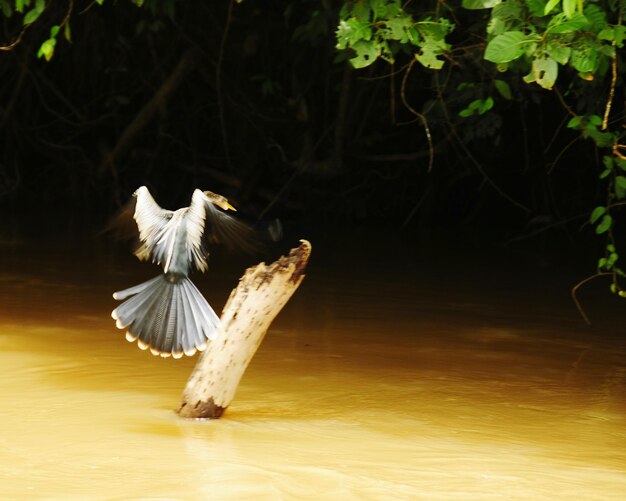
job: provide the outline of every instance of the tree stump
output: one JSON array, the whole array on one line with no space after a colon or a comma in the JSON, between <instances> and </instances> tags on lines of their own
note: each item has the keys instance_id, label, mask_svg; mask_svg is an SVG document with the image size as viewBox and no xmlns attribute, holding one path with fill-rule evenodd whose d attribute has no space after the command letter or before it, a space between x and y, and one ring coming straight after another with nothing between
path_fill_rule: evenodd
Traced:
<instances>
[{"instance_id":1,"label":"tree stump","mask_svg":"<svg viewBox=\"0 0 626 501\"><path fill-rule=\"evenodd\" d=\"M188 418L219 418L230 404L243 374L263 339L271 323L299 286L304 277L304 270L311 252L311 243L302 239L300 246L291 250L287 257L282 257L270 265L261 263L246 270L237 287L231 294L223 310L217 338L209 343L206 350L202 352L184 390L178 412L180 416Z\"/></svg>"}]
</instances>

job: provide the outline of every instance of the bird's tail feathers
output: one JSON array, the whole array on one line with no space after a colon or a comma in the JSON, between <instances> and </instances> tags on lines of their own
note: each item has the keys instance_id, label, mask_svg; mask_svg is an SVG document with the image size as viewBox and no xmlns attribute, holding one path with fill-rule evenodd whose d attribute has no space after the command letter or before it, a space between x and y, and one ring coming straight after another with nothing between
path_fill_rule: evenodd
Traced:
<instances>
[{"instance_id":1,"label":"bird's tail feathers","mask_svg":"<svg viewBox=\"0 0 626 501\"><path fill-rule=\"evenodd\" d=\"M220 322L219 318L197 288L188 277L173 277L166 275L160 275L143 283L113 294L114 299L126 300L112 312L112 318L116 320L116 327L126 330L126 339L131 342L137 341L139 347L144 350L149 349L153 355L180 357L193 354L206 348L207 340L215 338Z\"/></svg>"}]
</instances>

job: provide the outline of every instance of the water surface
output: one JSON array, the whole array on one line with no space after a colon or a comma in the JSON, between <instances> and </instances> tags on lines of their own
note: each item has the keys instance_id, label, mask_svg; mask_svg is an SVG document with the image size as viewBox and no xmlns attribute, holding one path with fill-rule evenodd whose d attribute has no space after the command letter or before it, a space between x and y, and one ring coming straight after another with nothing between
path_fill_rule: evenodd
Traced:
<instances>
[{"instance_id":1,"label":"water surface","mask_svg":"<svg viewBox=\"0 0 626 501\"><path fill-rule=\"evenodd\" d=\"M150 277L157 270L99 243L86 245L14 243L3 247L0 269L0 425L0 498L7 499L327 500L556 500L618 500L626 497L626 344L618 323L608 321L593 329L583 326L569 301L567 288L549 284L537 288L537 277L522 278L486 268L453 270L422 265L416 249L400 251L389 260L373 255L346 261L347 252L329 259L329 249L313 241L313 259L303 286L274 323L242 381L232 405L220 421L186 421L174 412L195 359L162 360L127 343L108 315L115 305L110 293ZM220 268L218 254L208 277L197 277L197 283L218 310L241 273L236 262ZM616 313L597 310L592 312L605 319Z\"/></svg>"}]
</instances>

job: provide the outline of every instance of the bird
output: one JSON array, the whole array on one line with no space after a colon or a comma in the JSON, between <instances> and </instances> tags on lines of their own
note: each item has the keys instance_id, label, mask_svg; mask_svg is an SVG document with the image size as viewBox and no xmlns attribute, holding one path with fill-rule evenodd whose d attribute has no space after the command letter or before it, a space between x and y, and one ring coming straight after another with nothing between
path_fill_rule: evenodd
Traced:
<instances>
[{"instance_id":1,"label":"bird","mask_svg":"<svg viewBox=\"0 0 626 501\"><path fill-rule=\"evenodd\" d=\"M143 283L114 293L112 298L123 301L111 314L117 328L126 330L126 339L130 342L137 341L139 348L162 357L180 358L184 355L190 356L205 349L209 340L215 339L221 320L188 276L194 268L204 273L208 267L208 243L222 243L228 247L252 251L255 247L255 237L253 229L225 212L236 210L224 196L212 192L194 189L189 206L173 211L161 208L154 199L146 186L141 186L133 194L128 211L134 210L133 217L138 231L139 245L134 254L142 261L150 261L162 267L163 273Z\"/></svg>"}]
</instances>

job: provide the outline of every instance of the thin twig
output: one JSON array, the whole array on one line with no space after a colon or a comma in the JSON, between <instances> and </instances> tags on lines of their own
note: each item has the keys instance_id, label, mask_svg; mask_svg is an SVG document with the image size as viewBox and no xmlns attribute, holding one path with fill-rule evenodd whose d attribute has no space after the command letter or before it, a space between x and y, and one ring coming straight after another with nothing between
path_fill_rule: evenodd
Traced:
<instances>
[{"instance_id":1,"label":"thin twig","mask_svg":"<svg viewBox=\"0 0 626 501\"><path fill-rule=\"evenodd\" d=\"M615 36L612 41L613 53L611 60L611 64L612 74L609 95L605 108L604 115L602 123L602 130L606 130L608 126L609 115L612 107L612 102L614 98L616 82L617 78L617 60L616 41ZM621 26L622 19L621 10L620 8L617 26Z\"/></svg>"},{"instance_id":2,"label":"thin twig","mask_svg":"<svg viewBox=\"0 0 626 501\"><path fill-rule=\"evenodd\" d=\"M622 206L626 205L626 201L621 201L623 202L618 202L607 205L607 210L615 207Z\"/></svg>"},{"instance_id":3,"label":"thin twig","mask_svg":"<svg viewBox=\"0 0 626 501\"><path fill-rule=\"evenodd\" d=\"M396 123L396 108L395 83L393 67L394 69L395 65L393 64L391 65L392 70L389 74L390 86L390 113L391 123L395 125Z\"/></svg>"},{"instance_id":4,"label":"thin twig","mask_svg":"<svg viewBox=\"0 0 626 501\"><path fill-rule=\"evenodd\" d=\"M434 159L434 150L432 138L428 123L424 115L416 111L407 101L405 92L406 88L406 83L411 70L416 61L414 58L407 68L402 80L401 87L401 99L403 103L409 111L419 118L423 125L428 144L429 153L428 172L431 172Z\"/></svg>"},{"instance_id":5,"label":"thin twig","mask_svg":"<svg viewBox=\"0 0 626 501\"><path fill-rule=\"evenodd\" d=\"M548 173L550 176L563 155L578 141L580 140L582 136L577 136L573 139L564 147L561 150L557 155L548 171Z\"/></svg>"},{"instance_id":6,"label":"thin twig","mask_svg":"<svg viewBox=\"0 0 626 501\"><path fill-rule=\"evenodd\" d=\"M528 239L551 229L560 226L567 224L582 218L586 218L587 214L576 216L561 221L557 221L551 224L546 225L532 231L505 241L502 245L506 245Z\"/></svg>"},{"instance_id":7,"label":"thin twig","mask_svg":"<svg viewBox=\"0 0 626 501\"><path fill-rule=\"evenodd\" d=\"M576 296L577 291L580 287L593 279L603 276L612 275L612 272L600 272L595 274L584 279L578 283L572 288L571 293L572 298L580 314L587 325L592 325L589 319L581 305Z\"/></svg>"},{"instance_id":8,"label":"thin twig","mask_svg":"<svg viewBox=\"0 0 626 501\"><path fill-rule=\"evenodd\" d=\"M561 104L568 113L572 116L577 116L577 115L569 106L564 99L562 95L558 89L557 86L554 86L553 89L555 93Z\"/></svg>"},{"instance_id":9,"label":"thin twig","mask_svg":"<svg viewBox=\"0 0 626 501\"><path fill-rule=\"evenodd\" d=\"M620 151L625 150L626 152L626 145L622 145L622 144L617 143L612 146L612 150L615 156L616 156L623 160L626 160L626 155L625 155Z\"/></svg>"},{"instance_id":10,"label":"thin twig","mask_svg":"<svg viewBox=\"0 0 626 501\"><path fill-rule=\"evenodd\" d=\"M414 206L409 213L401 223L400 228L403 229L408 225L415 215L426 199L427 196L430 192L429 187L427 187L422 194Z\"/></svg>"},{"instance_id":11,"label":"thin twig","mask_svg":"<svg viewBox=\"0 0 626 501\"><path fill-rule=\"evenodd\" d=\"M404 72L406 68L412 64L411 62L402 66L398 69L393 70L389 73L385 73L381 75L373 76L358 76L356 79L360 81L370 81L385 80L391 76L394 76ZM395 68L395 62L392 67Z\"/></svg>"},{"instance_id":12,"label":"thin twig","mask_svg":"<svg viewBox=\"0 0 626 501\"><path fill-rule=\"evenodd\" d=\"M59 26L62 27L69 23L70 18L73 11L74 4L74 0L69 0L68 5L68 9L64 18L60 24Z\"/></svg>"},{"instance_id":13,"label":"thin twig","mask_svg":"<svg viewBox=\"0 0 626 501\"><path fill-rule=\"evenodd\" d=\"M29 24L24 26L15 40L9 44L8 45L0 46L0 51L9 51L11 50L20 43L23 36L26 31L31 25Z\"/></svg>"},{"instance_id":14,"label":"thin twig","mask_svg":"<svg viewBox=\"0 0 626 501\"><path fill-rule=\"evenodd\" d=\"M435 74L435 79L437 90L438 98L440 102L443 112L448 124L450 132L454 137L466 156L476 168L483 178L485 182L491 186L498 194L513 205L528 213L532 212L529 208L514 199L503 191L487 174L480 163L474 157L456 131L456 128L450 119L448 111L439 83L438 74Z\"/></svg>"},{"instance_id":15,"label":"thin twig","mask_svg":"<svg viewBox=\"0 0 626 501\"><path fill-rule=\"evenodd\" d=\"M555 130L555 131L547 145L544 149L542 154L546 155L551 148L555 142L558 136L565 125L569 118L567 115L564 115L563 119Z\"/></svg>"}]
</instances>

